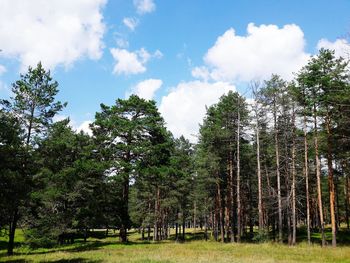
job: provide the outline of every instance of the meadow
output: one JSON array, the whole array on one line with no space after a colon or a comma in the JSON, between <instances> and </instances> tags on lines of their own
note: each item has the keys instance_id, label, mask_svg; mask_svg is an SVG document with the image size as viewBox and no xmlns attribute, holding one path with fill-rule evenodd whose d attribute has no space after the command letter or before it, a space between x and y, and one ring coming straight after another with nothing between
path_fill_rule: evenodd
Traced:
<instances>
[{"instance_id":1,"label":"meadow","mask_svg":"<svg viewBox=\"0 0 350 263\"><path fill-rule=\"evenodd\" d=\"M306 242L301 242L297 245L293 247L283 244L279 244L271 242L261 243L220 243L212 240L206 241L201 239L203 232L191 230L186 236L186 242L182 243L178 243L171 240L159 242L146 242L140 240L140 235L135 231L131 231L129 235L129 242L126 244L119 243L117 234L110 231L108 237L104 237L104 232L95 230L85 244L82 240L78 240L73 244L69 244L48 249L30 249L24 243L22 230L17 232L16 241L15 255L11 257L6 257L6 243L3 236L0 240L0 262L117 262L157 263L164 262L268 262L350 262L350 247L346 243L335 248L329 247L323 248L317 243L318 237L317 233L313 236L315 243L309 246ZM344 241L348 241L349 236L349 232L343 232Z\"/></svg>"}]
</instances>

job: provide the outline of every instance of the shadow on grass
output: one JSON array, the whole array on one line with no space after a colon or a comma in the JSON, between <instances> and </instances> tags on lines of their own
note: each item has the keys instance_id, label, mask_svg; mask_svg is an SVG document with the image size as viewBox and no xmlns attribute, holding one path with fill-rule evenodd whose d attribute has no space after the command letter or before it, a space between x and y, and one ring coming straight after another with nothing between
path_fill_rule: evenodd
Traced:
<instances>
[{"instance_id":1,"label":"shadow on grass","mask_svg":"<svg viewBox=\"0 0 350 263\"><path fill-rule=\"evenodd\" d=\"M76 263L80 262L87 263L93 263L102 262L102 260L92 260L84 258L75 258L73 259L64 259L49 261L39 261L42 262L61 263L67 263L65 262Z\"/></svg>"},{"instance_id":2,"label":"shadow on grass","mask_svg":"<svg viewBox=\"0 0 350 263\"><path fill-rule=\"evenodd\" d=\"M18 263L31 262L24 259L15 259L13 260L7 260L3 262L12 263Z\"/></svg>"},{"instance_id":3,"label":"shadow on grass","mask_svg":"<svg viewBox=\"0 0 350 263\"><path fill-rule=\"evenodd\" d=\"M81 258L68 259L50 260L40 261L38 262L43 262L60 263L67 263L65 262L76 263L80 262L85 263L94 263L103 262L100 260L92 260L79 257ZM24 263L33 262L32 260L24 259L13 259L15 260L8 259L10 260L6 260L3 262L12 263Z\"/></svg>"}]
</instances>

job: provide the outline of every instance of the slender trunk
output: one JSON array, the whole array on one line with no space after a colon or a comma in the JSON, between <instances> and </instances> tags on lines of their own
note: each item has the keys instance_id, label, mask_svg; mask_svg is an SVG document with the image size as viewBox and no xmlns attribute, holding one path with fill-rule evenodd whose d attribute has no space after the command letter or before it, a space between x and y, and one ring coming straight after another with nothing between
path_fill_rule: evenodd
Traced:
<instances>
[{"instance_id":1,"label":"slender trunk","mask_svg":"<svg viewBox=\"0 0 350 263\"><path fill-rule=\"evenodd\" d=\"M328 182L330 201L331 227L332 225L332 246L336 248L336 229L335 208L335 192L333 167L332 150L331 136L330 123L330 117L327 112L326 122L327 140L327 154L328 174Z\"/></svg>"},{"instance_id":2,"label":"slender trunk","mask_svg":"<svg viewBox=\"0 0 350 263\"><path fill-rule=\"evenodd\" d=\"M350 180L349 176L348 171L345 171L345 183L344 187L345 201L345 215L347 230L349 230L350 228L350 224L349 219L350 215L349 211L350 191Z\"/></svg>"},{"instance_id":3,"label":"slender trunk","mask_svg":"<svg viewBox=\"0 0 350 263\"><path fill-rule=\"evenodd\" d=\"M158 234L159 228L159 223L160 203L160 190L158 186L156 192L155 208L155 212L154 229L154 241L158 241L159 239L159 232Z\"/></svg>"},{"instance_id":4,"label":"slender trunk","mask_svg":"<svg viewBox=\"0 0 350 263\"><path fill-rule=\"evenodd\" d=\"M307 132L307 123L306 116L304 113L304 165L305 181L306 201L306 210L307 219L306 217L307 223L307 235L308 243L310 246L311 242L310 221L310 205L309 186L309 180L308 161L308 151Z\"/></svg>"},{"instance_id":5,"label":"slender trunk","mask_svg":"<svg viewBox=\"0 0 350 263\"><path fill-rule=\"evenodd\" d=\"M11 219L12 219L10 223L9 232L9 240L8 244L7 255L11 256L12 254L13 256L14 243L15 233L17 225L18 219L18 209L16 208L13 215Z\"/></svg>"},{"instance_id":6,"label":"slender trunk","mask_svg":"<svg viewBox=\"0 0 350 263\"><path fill-rule=\"evenodd\" d=\"M123 193L123 201L122 212L122 216L120 232L120 240L123 242L127 242L127 227L129 222L128 211L128 205L129 187L129 177L127 174L125 180L124 178Z\"/></svg>"},{"instance_id":7,"label":"slender trunk","mask_svg":"<svg viewBox=\"0 0 350 263\"><path fill-rule=\"evenodd\" d=\"M280 174L280 170L279 151L278 134L277 121L277 117L276 100L274 103L274 117L275 143L276 166L277 188L278 210L278 236L279 242L283 242L282 222L282 210L281 191Z\"/></svg>"},{"instance_id":8,"label":"slender trunk","mask_svg":"<svg viewBox=\"0 0 350 263\"><path fill-rule=\"evenodd\" d=\"M230 226L230 241L233 242L234 242L234 199L234 192L233 179L234 181L233 174L233 160L231 148L230 146L229 161L229 208Z\"/></svg>"},{"instance_id":9,"label":"slender trunk","mask_svg":"<svg viewBox=\"0 0 350 263\"><path fill-rule=\"evenodd\" d=\"M293 113L292 120L293 129L292 142L292 228L293 226L292 233L292 245L296 245L296 169L295 164L296 154L295 135L295 115L294 104L292 109Z\"/></svg>"},{"instance_id":10,"label":"slender trunk","mask_svg":"<svg viewBox=\"0 0 350 263\"><path fill-rule=\"evenodd\" d=\"M236 152L237 157L235 158L237 158L236 163L237 161L237 166L236 170L237 174L236 182L237 186L237 211L237 242L240 242L241 238L241 205L240 186L240 113L238 108L237 117L237 154Z\"/></svg>"},{"instance_id":11,"label":"slender trunk","mask_svg":"<svg viewBox=\"0 0 350 263\"><path fill-rule=\"evenodd\" d=\"M262 199L262 182L261 173L260 154L260 148L259 131L258 120L258 116L256 116L256 123L257 121L256 128L256 142L257 162L257 167L258 187L258 208L259 228L260 233L263 229L263 218Z\"/></svg>"},{"instance_id":12,"label":"slender trunk","mask_svg":"<svg viewBox=\"0 0 350 263\"><path fill-rule=\"evenodd\" d=\"M182 224L182 240L185 241L185 222L186 224L185 220L185 216L183 212L183 214L182 221L183 219Z\"/></svg>"},{"instance_id":13,"label":"slender trunk","mask_svg":"<svg viewBox=\"0 0 350 263\"><path fill-rule=\"evenodd\" d=\"M317 119L316 111L316 107L315 103L313 108L314 126L314 140L315 154L316 168L317 188L318 203L319 213L319 218L321 230L322 240L322 246L325 246L325 241L324 224L323 209L322 200L321 179L321 166L319 157L318 144L318 133L317 128L318 130Z\"/></svg>"},{"instance_id":14,"label":"slender trunk","mask_svg":"<svg viewBox=\"0 0 350 263\"><path fill-rule=\"evenodd\" d=\"M194 213L193 218L193 222L194 232L196 232L196 207L197 209L196 205L196 201L194 201L194 211L193 215Z\"/></svg>"}]
</instances>

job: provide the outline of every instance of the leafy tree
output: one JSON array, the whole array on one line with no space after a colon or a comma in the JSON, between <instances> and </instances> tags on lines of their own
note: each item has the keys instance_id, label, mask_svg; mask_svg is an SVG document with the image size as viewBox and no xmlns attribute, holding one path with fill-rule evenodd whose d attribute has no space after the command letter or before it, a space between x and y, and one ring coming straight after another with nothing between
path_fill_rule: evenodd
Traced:
<instances>
[{"instance_id":1,"label":"leafy tree","mask_svg":"<svg viewBox=\"0 0 350 263\"><path fill-rule=\"evenodd\" d=\"M96 113L96 119L92 126L93 133L99 146L98 150L101 154L104 161L108 163L110 175L120 177L122 184L122 192L120 193L122 198L122 207L120 211L120 237L123 242L127 242L127 230L130 226L129 207L129 187L131 178L136 178L137 172L137 168L145 157L149 149L153 143L153 135L158 133L163 126L164 122L158 111L154 101L147 101L135 95L131 95L127 100L118 99L115 105L111 106L101 105L101 112Z\"/></svg>"},{"instance_id":2,"label":"leafy tree","mask_svg":"<svg viewBox=\"0 0 350 263\"><path fill-rule=\"evenodd\" d=\"M20 124L21 130L20 138L22 142L26 147L24 156L21 160L20 178L16 183L23 186L20 193L14 194L13 199L14 206L10 214L11 219L9 235L8 252L9 256L13 254L14 237L17 223L21 216L20 208L29 200L29 194L31 190L31 186L30 182L35 171L34 161L32 157L38 141L43 138L55 114L61 110L66 105L54 100L58 92L58 83L51 79L50 72L45 71L40 62L36 68L29 67L28 72L20 77L22 78L13 84L12 91L14 95L10 100L1 100L0 103L5 111L16 118Z\"/></svg>"},{"instance_id":3,"label":"leafy tree","mask_svg":"<svg viewBox=\"0 0 350 263\"><path fill-rule=\"evenodd\" d=\"M325 155L327 159L328 179L329 194L332 231L332 245L336 247L336 227L335 200L334 171L333 167L334 151L333 147L334 141L334 133L337 126L338 116L344 116L341 111L341 105L345 105L349 100L349 81L348 62L341 58L336 58L333 51L325 49L321 49L318 55L312 58L309 62L301 71L298 76L299 85L300 89L300 93L306 95L306 100L301 100L312 113L314 121L314 126L315 136L314 134L316 157L319 201L322 233L324 232L322 208L320 197L320 162L318 159L318 118L322 118L324 128L326 137L326 150ZM325 243L323 233L323 244Z\"/></svg>"}]
</instances>

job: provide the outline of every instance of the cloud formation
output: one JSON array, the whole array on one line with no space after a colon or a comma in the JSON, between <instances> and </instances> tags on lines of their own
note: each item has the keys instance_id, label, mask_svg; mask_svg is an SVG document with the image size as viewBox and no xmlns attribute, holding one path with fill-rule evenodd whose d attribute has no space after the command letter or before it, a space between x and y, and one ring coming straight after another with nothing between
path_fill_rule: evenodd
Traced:
<instances>
[{"instance_id":1,"label":"cloud formation","mask_svg":"<svg viewBox=\"0 0 350 263\"><path fill-rule=\"evenodd\" d=\"M137 13L142 14L150 13L156 10L156 6L153 0L134 0L133 2L136 9Z\"/></svg>"},{"instance_id":2,"label":"cloud formation","mask_svg":"<svg viewBox=\"0 0 350 263\"><path fill-rule=\"evenodd\" d=\"M303 32L299 26L292 24L286 25L281 28L275 25L264 25L256 26L251 22L247 27L247 32L246 36L238 36L233 28L229 29L222 35L217 38L216 43L207 52L204 57L205 67L195 68L192 73L193 76L201 78L207 77L209 72L210 78L217 81L249 81L253 79L264 79L269 78L272 73L280 74L284 79L292 79L292 73L297 71L305 64L310 55L304 52L305 41Z\"/></svg>"},{"instance_id":3,"label":"cloud formation","mask_svg":"<svg viewBox=\"0 0 350 263\"><path fill-rule=\"evenodd\" d=\"M170 91L166 96L162 97L160 104L159 109L167 124L168 129L177 137L183 135L192 142L196 142L199 125L202 121L206 113L206 107L218 102L219 98L230 90L235 91L235 86L228 83L222 82L211 83L199 81L193 81L191 82L187 82L181 83Z\"/></svg>"},{"instance_id":4,"label":"cloud formation","mask_svg":"<svg viewBox=\"0 0 350 263\"><path fill-rule=\"evenodd\" d=\"M106 0L49 0L51 1L39 0L24 1L22 0L2 0L0 11L0 30L1 56L18 59L21 64L21 70L24 71L30 65L35 66L40 60L45 67L52 69L59 65L67 67L71 66L75 61L83 57L87 57L90 59L99 59L102 54L103 43L102 40L105 30L105 25L103 21L102 9L106 3Z\"/></svg>"},{"instance_id":5,"label":"cloud formation","mask_svg":"<svg viewBox=\"0 0 350 263\"><path fill-rule=\"evenodd\" d=\"M336 41L332 42L326 39L322 39L318 42L317 47L317 49L325 48L327 49L334 50L336 56L346 58L350 58L350 43L345 39L337 39Z\"/></svg>"},{"instance_id":6,"label":"cloud formation","mask_svg":"<svg viewBox=\"0 0 350 263\"><path fill-rule=\"evenodd\" d=\"M132 31L134 31L137 26L139 22L138 19L131 17L127 17L123 19L123 21L124 25L130 29Z\"/></svg>"},{"instance_id":7,"label":"cloud formation","mask_svg":"<svg viewBox=\"0 0 350 263\"><path fill-rule=\"evenodd\" d=\"M138 83L138 84L131 89L131 92L128 92L127 95L128 96L132 94L138 95L138 96L147 100L155 99L154 98L155 92L160 89L163 83L162 80L158 79L148 79Z\"/></svg>"},{"instance_id":8,"label":"cloud formation","mask_svg":"<svg viewBox=\"0 0 350 263\"><path fill-rule=\"evenodd\" d=\"M131 52L125 49L117 48L111 48L110 51L116 63L113 70L113 73L119 75L130 75L142 73L146 71L146 67L145 66L148 61L152 58L161 58L162 54L158 49L151 55L146 49L142 48L133 52Z\"/></svg>"}]
</instances>

